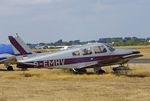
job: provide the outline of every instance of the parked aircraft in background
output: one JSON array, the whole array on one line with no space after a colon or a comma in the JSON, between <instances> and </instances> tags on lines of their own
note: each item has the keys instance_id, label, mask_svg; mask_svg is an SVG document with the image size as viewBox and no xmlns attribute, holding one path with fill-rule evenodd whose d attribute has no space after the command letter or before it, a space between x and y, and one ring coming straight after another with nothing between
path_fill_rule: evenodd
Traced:
<instances>
[{"instance_id":1,"label":"parked aircraft in background","mask_svg":"<svg viewBox=\"0 0 150 101\"><path fill-rule=\"evenodd\" d=\"M11 45L5 44L0 44L0 64L4 64L7 69L8 70L12 70L12 66L10 66L10 65L12 61L12 56L14 56L14 52Z\"/></svg>"},{"instance_id":2,"label":"parked aircraft in background","mask_svg":"<svg viewBox=\"0 0 150 101\"><path fill-rule=\"evenodd\" d=\"M115 49L110 46L106 45L102 43L96 43L88 44L77 47L71 48L63 51L59 51L55 53L48 53L42 54L38 53L38 54L31 51L31 49L21 40L19 36L15 37L11 36L9 36L9 39L13 47L13 49L17 59L17 67L20 68L24 69L29 68L42 68L40 67L51 68L70 69L77 73L86 73L86 68L93 68L96 74L100 74L106 72L100 67L106 66L119 64L120 66L116 68L113 69L114 71L120 69L125 68L124 64L134 58L140 57L142 56L139 51L137 51L129 49Z\"/></svg>"}]
</instances>

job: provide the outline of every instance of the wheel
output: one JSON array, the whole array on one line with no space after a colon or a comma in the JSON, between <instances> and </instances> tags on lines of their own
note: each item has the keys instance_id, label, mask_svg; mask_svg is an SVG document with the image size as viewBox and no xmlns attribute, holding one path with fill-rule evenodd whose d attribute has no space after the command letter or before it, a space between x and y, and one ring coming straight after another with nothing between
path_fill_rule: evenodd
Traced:
<instances>
[{"instance_id":1,"label":"wheel","mask_svg":"<svg viewBox=\"0 0 150 101\"><path fill-rule=\"evenodd\" d=\"M13 71L13 67L12 66L8 66L7 69L7 71Z\"/></svg>"},{"instance_id":2,"label":"wheel","mask_svg":"<svg viewBox=\"0 0 150 101\"><path fill-rule=\"evenodd\" d=\"M99 70L98 70L94 73L99 74L104 74L105 72L105 71L101 69Z\"/></svg>"},{"instance_id":3,"label":"wheel","mask_svg":"<svg viewBox=\"0 0 150 101\"><path fill-rule=\"evenodd\" d=\"M101 68L103 67L95 67L94 70L95 74L102 74L107 73Z\"/></svg>"},{"instance_id":4,"label":"wheel","mask_svg":"<svg viewBox=\"0 0 150 101\"><path fill-rule=\"evenodd\" d=\"M88 71L86 69L82 69L78 72L80 72L80 74L84 74Z\"/></svg>"},{"instance_id":5,"label":"wheel","mask_svg":"<svg viewBox=\"0 0 150 101\"><path fill-rule=\"evenodd\" d=\"M88 71L86 69L72 69L75 74L84 74Z\"/></svg>"}]
</instances>

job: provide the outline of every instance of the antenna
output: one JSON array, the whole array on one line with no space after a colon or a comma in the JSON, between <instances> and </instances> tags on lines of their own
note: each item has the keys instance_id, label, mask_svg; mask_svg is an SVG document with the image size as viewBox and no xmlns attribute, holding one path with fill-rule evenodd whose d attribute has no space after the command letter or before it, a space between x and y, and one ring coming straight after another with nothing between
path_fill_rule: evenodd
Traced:
<instances>
[{"instance_id":1,"label":"antenna","mask_svg":"<svg viewBox=\"0 0 150 101\"><path fill-rule=\"evenodd\" d=\"M16 33L16 36L19 37L19 35L20 34Z\"/></svg>"}]
</instances>

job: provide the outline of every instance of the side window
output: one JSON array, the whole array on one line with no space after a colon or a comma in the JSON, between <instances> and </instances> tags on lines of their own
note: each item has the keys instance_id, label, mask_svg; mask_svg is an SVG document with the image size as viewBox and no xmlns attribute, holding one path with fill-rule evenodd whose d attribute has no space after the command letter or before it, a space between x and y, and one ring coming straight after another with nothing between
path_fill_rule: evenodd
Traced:
<instances>
[{"instance_id":1,"label":"side window","mask_svg":"<svg viewBox=\"0 0 150 101\"><path fill-rule=\"evenodd\" d=\"M92 54L92 48L86 48L82 50L83 54L84 55L88 55Z\"/></svg>"},{"instance_id":2,"label":"side window","mask_svg":"<svg viewBox=\"0 0 150 101\"><path fill-rule=\"evenodd\" d=\"M95 54L101 53L101 49L100 46L96 46L95 48L94 46L94 50Z\"/></svg>"},{"instance_id":3,"label":"side window","mask_svg":"<svg viewBox=\"0 0 150 101\"><path fill-rule=\"evenodd\" d=\"M79 56L80 55L80 51L76 51L71 54L74 56Z\"/></svg>"},{"instance_id":4,"label":"side window","mask_svg":"<svg viewBox=\"0 0 150 101\"><path fill-rule=\"evenodd\" d=\"M106 48L103 46L98 46L94 47L94 50L95 54L103 53L107 52Z\"/></svg>"},{"instance_id":5,"label":"side window","mask_svg":"<svg viewBox=\"0 0 150 101\"><path fill-rule=\"evenodd\" d=\"M107 49L103 46L101 46L102 51L103 53L107 52Z\"/></svg>"}]
</instances>

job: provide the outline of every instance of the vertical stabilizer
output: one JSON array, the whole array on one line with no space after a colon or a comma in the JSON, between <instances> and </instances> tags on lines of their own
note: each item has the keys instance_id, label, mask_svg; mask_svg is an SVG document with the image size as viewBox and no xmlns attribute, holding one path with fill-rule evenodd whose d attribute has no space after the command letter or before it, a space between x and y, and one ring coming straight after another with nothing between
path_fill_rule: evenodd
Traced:
<instances>
[{"instance_id":1,"label":"vertical stabilizer","mask_svg":"<svg viewBox=\"0 0 150 101\"><path fill-rule=\"evenodd\" d=\"M36 54L33 52L32 51L23 41L24 40L20 40L22 39L18 36L16 37L10 36L8 37L9 39L11 44L12 44L14 52L17 58L17 60L23 60L34 56Z\"/></svg>"}]
</instances>

